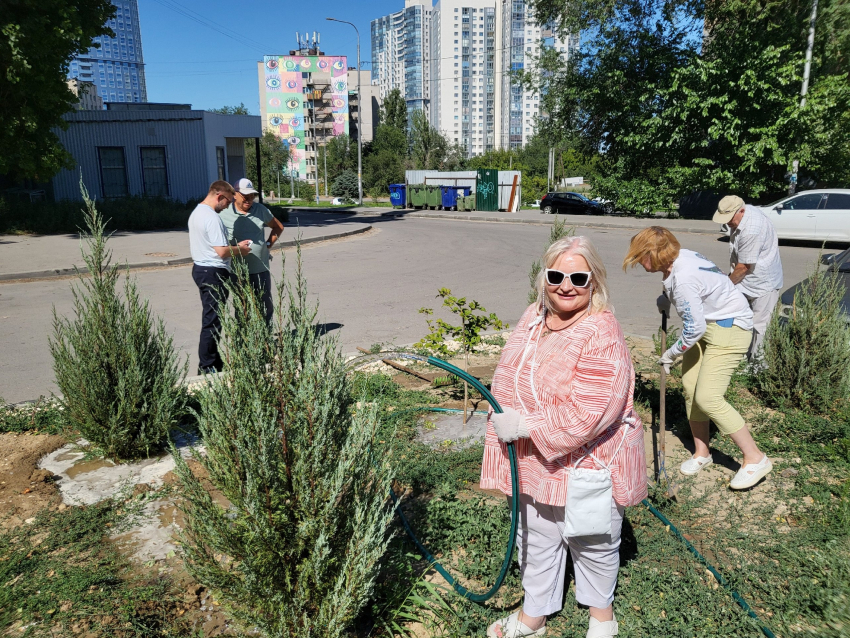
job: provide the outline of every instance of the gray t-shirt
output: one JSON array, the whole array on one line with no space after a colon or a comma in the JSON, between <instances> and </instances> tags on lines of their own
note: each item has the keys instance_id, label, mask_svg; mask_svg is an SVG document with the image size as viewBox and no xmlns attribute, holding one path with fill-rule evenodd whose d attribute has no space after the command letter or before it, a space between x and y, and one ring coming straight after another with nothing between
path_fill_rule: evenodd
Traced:
<instances>
[{"instance_id":1,"label":"gray t-shirt","mask_svg":"<svg viewBox=\"0 0 850 638\"><path fill-rule=\"evenodd\" d=\"M251 252L245 258L249 273L253 274L269 271L269 251L265 244L265 228L273 218L273 214L262 204L255 202L247 213L236 210L234 202L218 214L225 228L230 245L234 245L245 240L251 240Z\"/></svg>"},{"instance_id":2,"label":"gray t-shirt","mask_svg":"<svg viewBox=\"0 0 850 638\"><path fill-rule=\"evenodd\" d=\"M749 298L758 298L783 287L783 274L776 233L772 223L757 207L746 205L744 215L738 227L730 233L730 262L732 269L739 263L754 264L754 268L736 287Z\"/></svg>"},{"instance_id":3,"label":"gray t-shirt","mask_svg":"<svg viewBox=\"0 0 850 638\"><path fill-rule=\"evenodd\" d=\"M196 206L188 221L190 248L191 255L194 263L199 266L230 269L230 259L221 259L212 246L228 246L226 231L218 215L210 206L201 203Z\"/></svg>"}]
</instances>

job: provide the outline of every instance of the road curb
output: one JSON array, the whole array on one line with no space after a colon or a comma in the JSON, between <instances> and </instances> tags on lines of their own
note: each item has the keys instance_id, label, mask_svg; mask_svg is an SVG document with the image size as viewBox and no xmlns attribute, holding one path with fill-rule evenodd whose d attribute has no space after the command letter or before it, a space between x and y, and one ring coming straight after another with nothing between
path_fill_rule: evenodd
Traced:
<instances>
[{"instance_id":1,"label":"road curb","mask_svg":"<svg viewBox=\"0 0 850 638\"><path fill-rule=\"evenodd\" d=\"M30 279L39 279L69 276L88 273L88 268L84 267L77 268L52 269L40 271L16 273L0 273L0 282L6 282ZM134 263L120 266L133 270L139 270L184 265L192 263L191 257L166 260ZM372 229L372 224L364 224L363 228L302 239L299 244L305 245L333 239L343 238L365 233ZM285 248L295 247L299 243L296 239L277 243L271 252L279 252Z\"/></svg>"},{"instance_id":2,"label":"road curb","mask_svg":"<svg viewBox=\"0 0 850 638\"><path fill-rule=\"evenodd\" d=\"M535 219L522 219L502 217L490 217L443 214L425 214L407 213L403 211L395 213L387 213L382 216L424 219L437 219L461 221L537 225L552 225L555 220ZM591 228L633 230L642 230L649 227L648 225L628 224L617 224L593 221L586 222L568 222L568 225ZM677 227L670 229L676 232L699 234L720 235L720 231L700 228ZM659 219L656 223L663 225L664 219Z\"/></svg>"}]
</instances>

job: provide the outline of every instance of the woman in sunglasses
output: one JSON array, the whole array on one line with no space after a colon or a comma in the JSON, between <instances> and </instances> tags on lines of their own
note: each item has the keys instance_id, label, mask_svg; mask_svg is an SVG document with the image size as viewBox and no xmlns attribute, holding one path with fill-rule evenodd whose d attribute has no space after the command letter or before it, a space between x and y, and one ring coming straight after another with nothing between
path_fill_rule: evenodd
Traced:
<instances>
[{"instance_id":1,"label":"woman in sunglasses","mask_svg":"<svg viewBox=\"0 0 850 638\"><path fill-rule=\"evenodd\" d=\"M519 521L517 543L525 597L521 610L490 625L487 636L499 638L545 635L546 617L561 610L568 550L575 566L576 601L590 608L588 638L605 638L619 633L612 604L618 574L620 536L624 507L638 504L647 494L642 424L633 409L634 370L624 336L610 306L605 267L589 239L580 236L556 241L546 252L537 282L538 300L527 309L504 348L491 388L505 413L489 415L480 487L512 494L506 443L515 442L519 473ZM587 478L601 488L588 490Z\"/></svg>"},{"instance_id":2,"label":"woman in sunglasses","mask_svg":"<svg viewBox=\"0 0 850 638\"><path fill-rule=\"evenodd\" d=\"M752 338L753 313L746 298L714 263L694 251L683 249L673 234L665 228L654 226L643 230L632 238L629 250L623 262L623 269L640 265L648 272L662 272L664 292L656 301L660 313L669 313L672 303L683 322L682 335L657 361L668 372L677 359L682 358L682 383L686 401L686 410L695 445L695 454L682 464L680 470L684 474L692 476L713 463L709 445L709 419L714 421L721 433L729 436L745 456L741 467L731 481L730 488L737 490L753 487L772 470L772 463L758 447L748 430L742 416L724 398L733 373L748 351Z\"/></svg>"}]
</instances>

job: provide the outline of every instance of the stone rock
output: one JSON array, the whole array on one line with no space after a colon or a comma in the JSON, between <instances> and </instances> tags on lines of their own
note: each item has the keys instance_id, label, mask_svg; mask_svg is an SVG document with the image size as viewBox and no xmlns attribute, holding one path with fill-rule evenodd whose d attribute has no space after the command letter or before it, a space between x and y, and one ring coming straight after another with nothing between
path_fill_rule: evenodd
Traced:
<instances>
[{"instance_id":1,"label":"stone rock","mask_svg":"<svg viewBox=\"0 0 850 638\"><path fill-rule=\"evenodd\" d=\"M781 476L787 478L795 476L799 474L799 470L795 468L789 468L791 467L787 468L781 472Z\"/></svg>"}]
</instances>

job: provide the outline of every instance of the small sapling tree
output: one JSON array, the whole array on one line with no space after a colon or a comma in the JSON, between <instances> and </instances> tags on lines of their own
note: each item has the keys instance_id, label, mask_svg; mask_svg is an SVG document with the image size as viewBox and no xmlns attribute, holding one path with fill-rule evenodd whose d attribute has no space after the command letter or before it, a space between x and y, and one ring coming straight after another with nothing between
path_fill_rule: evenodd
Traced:
<instances>
[{"instance_id":1,"label":"small sapling tree","mask_svg":"<svg viewBox=\"0 0 850 638\"><path fill-rule=\"evenodd\" d=\"M546 245L546 249L557 241L565 237L573 236L575 233L575 227L566 227L565 222L556 216L551 227L548 243ZM537 300L538 294L536 283L538 276L542 269L542 264L540 260L535 260L532 264L529 275L530 290L528 296L528 303L531 304Z\"/></svg>"},{"instance_id":2,"label":"small sapling tree","mask_svg":"<svg viewBox=\"0 0 850 638\"><path fill-rule=\"evenodd\" d=\"M243 270L230 288L230 312L223 314L220 348L228 372L208 380L199 393L198 425L207 450L193 456L208 478L201 479L174 450L186 521L181 544L188 570L200 583L216 592L229 612L251 633L278 638L334 638L350 634L352 621L372 594L380 560L387 548L392 510L387 500L392 475L391 452L377 442L378 421L374 408L357 408L336 339L323 335L316 324L317 307L309 305L298 253L298 267L291 289L281 276L275 331L271 338L259 303Z\"/></svg>"},{"instance_id":3,"label":"small sapling tree","mask_svg":"<svg viewBox=\"0 0 850 638\"><path fill-rule=\"evenodd\" d=\"M768 401L780 407L788 406L823 413L847 400L850 390L850 330L841 306L842 298L846 291L838 266L823 271L816 264L808 279L801 283L795 293L793 303L785 315L778 310L773 315L765 336L762 353L763 358L755 378L757 386Z\"/></svg>"},{"instance_id":4,"label":"small sapling tree","mask_svg":"<svg viewBox=\"0 0 850 638\"><path fill-rule=\"evenodd\" d=\"M466 369L469 370L469 357L482 342L481 332L487 328L504 329L510 327L498 318L494 313L486 314L486 309L476 301L467 302L465 297L454 297L450 289L441 288L436 296L443 299L443 305L460 318L460 325L454 326L439 318L426 320L430 332L416 346L446 358L453 354L444 341L448 338L458 341L465 356ZM466 424L468 412L468 384L464 381L464 414L463 423ZM433 309L423 307L418 312L430 316L434 315Z\"/></svg>"},{"instance_id":5,"label":"small sapling tree","mask_svg":"<svg viewBox=\"0 0 850 638\"><path fill-rule=\"evenodd\" d=\"M61 393L61 401L70 422L90 442L110 458L122 459L146 456L165 444L171 429L185 410L186 394L182 386L188 364L180 361L162 320L154 316L147 301L141 298L134 279L125 273L122 296L119 286L121 273L118 265L112 264L104 221L81 181L81 188L85 204L84 214L87 231L81 234L81 252L90 276L78 272L78 284L72 287L74 308L73 318L60 317L53 309L53 335L49 342L57 385Z\"/></svg>"}]
</instances>

